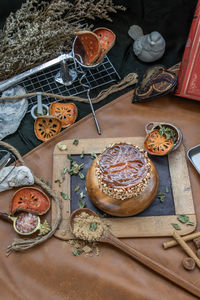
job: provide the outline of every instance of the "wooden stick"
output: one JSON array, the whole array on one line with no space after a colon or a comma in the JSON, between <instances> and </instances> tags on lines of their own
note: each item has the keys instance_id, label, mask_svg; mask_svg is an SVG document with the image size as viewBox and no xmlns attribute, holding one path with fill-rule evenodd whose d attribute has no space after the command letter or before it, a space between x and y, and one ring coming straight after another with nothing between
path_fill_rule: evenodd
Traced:
<instances>
[{"instance_id":1,"label":"wooden stick","mask_svg":"<svg viewBox=\"0 0 200 300\"><path fill-rule=\"evenodd\" d=\"M200 232L195 232L197 233L190 234L182 237L183 240L185 241L189 241L194 239L198 237L200 237ZM164 249L167 249L177 245L178 244L176 240L171 240L167 242L164 242L163 245Z\"/></svg>"},{"instance_id":2,"label":"wooden stick","mask_svg":"<svg viewBox=\"0 0 200 300\"><path fill-rule=\"evenodd\" d=\"M106 231L106 233L101 237L100 241L108 243L120 249L124 252L131 256L133 258L160 275L167 279L186 290L199 298L196 299L200 299L200 289L192 283L186 280L180 276L175 272L160 264L149 257L143 254L138 250L129 246L128 244L120 240L108 231Z\"/></svg>"},{"instance_id":3,"label":"wooden stick","mask_svg":"<svg viewBox=\"0 0 200 300\"><path fill-rule=\"evenodd\" d=\"M175 231L173 233L173 237L175 238L178 243L182 248L188 255L189 256L194 259L195 262L200 269L200 260L193 251L187 244L179 234Z\"/></svg>"}]
</instances>

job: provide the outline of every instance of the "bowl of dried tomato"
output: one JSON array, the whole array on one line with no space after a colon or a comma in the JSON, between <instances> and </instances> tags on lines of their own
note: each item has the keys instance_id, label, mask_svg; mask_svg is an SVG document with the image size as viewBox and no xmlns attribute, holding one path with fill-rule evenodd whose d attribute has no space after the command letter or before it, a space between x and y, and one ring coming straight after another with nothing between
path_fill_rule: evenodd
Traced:
<instances>
[{"instance_id":1,"label":"bowl of dried tomato","mask_svg":"<svg viewBox=\"0 0 200 300\"><path fill-rule=\"evenodd\" d=\"M179 147L182 142L182 134L181 130L174 125L170 123L158 122L150 122L145 125L146 137L144 143L144 147L147 152L152 155L154 155L161 156L166 155L170 152L175 150Z\"/></svg>"}]
</instances>

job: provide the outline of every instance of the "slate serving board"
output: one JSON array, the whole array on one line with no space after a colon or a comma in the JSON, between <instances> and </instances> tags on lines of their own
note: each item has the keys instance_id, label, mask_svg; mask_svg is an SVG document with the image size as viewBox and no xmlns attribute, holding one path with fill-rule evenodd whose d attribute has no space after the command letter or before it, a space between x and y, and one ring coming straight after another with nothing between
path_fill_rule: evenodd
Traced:
<instances>
[{"instance_id":1,"label":"slate serving board","mask_svg":"<svg viewBox=\"0 0 200 300\"><path fill-rule=\"evenodd\" d=\"M91 153L99 154L107 146L116 142L128 142L143 147L144 137L128 137L124 138L110 138L88 139L79 140L78 145L74 145L72 140L61 141L64 146L65 144L68 149L62 152L56 144L53 156L53 189L61 195L62 192L68 195L71 200L65 200L62 196L62 221L58 230L56 231L55 236L62 239L67 239L72 238L69 228L69 218L72 211L79 208L80 202L85 202L87 207L98 213L109 226L112 232L119 237L132 237L155 236L171 236L174 229L171 223L178 223L177 216L181 214L189 215L191 221L196 225L196 220L190 182L185 155L185 151L182 144L176 151L172 152L167 156L160 157L152 156L150 157L154 163L157 169L159 177L159 183L158 194L164 194L164 199L156 197L150 206L145 210L136 216L119 218L108 215L104 213L94 206L87 194L85 187L85 177L83 180L77 175L70 176L69 174L65 174L65 180L62 179L62 173L65 168L71 169L71 161L67 158L67 154L70 154L73 160L79 164L84 163L84 167L81 171L86 177L87 171L93 160ZM184 224L180 224L181 228L179 232L182 235L187 234L195 230L195 226L188 226ZM52 218L55 218L55 208L53 205L52 210ZM79 191L74 191L77 186L79 186ZM80 155L84 149L84 157ZM81 193L85 196L81 199ZM58 179L62 182L60 185Z\"/></svg>"}]
</instances>

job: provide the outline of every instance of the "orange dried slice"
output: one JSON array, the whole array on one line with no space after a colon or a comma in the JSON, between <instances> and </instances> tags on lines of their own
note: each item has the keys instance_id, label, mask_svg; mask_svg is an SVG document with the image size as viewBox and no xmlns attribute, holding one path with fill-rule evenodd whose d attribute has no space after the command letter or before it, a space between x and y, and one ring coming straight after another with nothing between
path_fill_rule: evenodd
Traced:
<instances>
[{"instance_id":1,"label":"orange dried slice","mask_svg":"<svg viewBox=\"0 0 200 300\"><path fill-rule=\"evenodd\" d=\"M86 57L86 64L89 65L93 65L99 56L100 52L100 44L99 39L96 34L90 31L82 31L74 33L77 35L81 42L84 48Z\"/></svg>"},{"instance_id":2,"label":"orange dried slice","mask_svg":"<svg viewBox=\"0 0 200 300\"><path fill-rule=\"evenodd\" d=\"M109 29L102 27L98 28L96 28L93 32L98 36L100 44L100 53L98 58L96 62L100 62L103 58L113 46L115 42L116 38L116 35Z\"/></svg>"},{"instance_id":3,"label":"orange dried slice","mask_svg":"<svg viewBox=\"0 0 200 300\"><path fill-rule=\"evenodd\" d=\"M175 80L175 76L172 74L168 72L163 72L157 76L153 81L153 88L156 92L161 93L163 93L169 90L174 84Z\"/></svg>"},{"instance_id":4,"label":"orange dried slice","mask_svg":"<svg viewBox=\"0 0 200 300\"><path fill-rule=\"evenodd\" d=\"M140 97L144 99L148 97L152 94L153 90L153 87L151 85L147 85L147 87L146 85L143 89L140 85L139 87L135 89L135 95L138 97Z\"/></svg>"},{"instance_id":5,"label":"orange dried slice","mask_svg":"<svg viewBox=\"0 0 200 300\"><path fill-rule=\"evenodd\" d=\"M145 138L144 146L148 153L155 155L165 155L172 149L174 144L173 143L172 139L166 139L166 137L160 135L159 130L156 129L149 133L146 139Z\"/></svg>"},{"instance_id":6,"label":"orange dried slice","mask_svg":"<svg viewBox=\"0 0 200 300\"><path fill-rule=\"evenodd\" d=\"M54 116L42 116L40 117L39 117L35 120L34 127L35 134L38 139L42 141L47 141L54 137L56 135L61 131L62 125L61 121L56 117Z\"/></svg>"},{"instance_id":7,"label":"orange dried slice","mask_svg":"<svg viewBox=\"0 0 200 300\"><path fill-rule=\"evenodd\" d=\"M61 103L55 102L50 105L50 114L59 118L62 124L62 128L64 128L68 127L74 123L75 122L78 115L78 110L75 104L73 103Z\"/></svg>"},{"instance_id":8,"label":"orange dried slice","mask_svg":"<svg viewBox=\"0 0 200 300\"><path fill-rule=\"evenodd\" d=\"M85 50L79 38L77 37L74 42L73 47L74 56L78 61L84 65L88 64L87 63L87 58Z\"/></svg>"},{"instance_id":9,"label":"orange dried slice","mask_svg":"<svg viewBox=\"0 0 200 300\"><path fill-rule=\"evenodd\" d=\"M13 195L10 206L10 213L13 214L18 211L25 211L37 214L38 215L42 215L44 214L49 210L50 206L50 201L48 197L45 193L38 189L33 187L25 187L20 189Z\"/></svg>"}]
</instances>

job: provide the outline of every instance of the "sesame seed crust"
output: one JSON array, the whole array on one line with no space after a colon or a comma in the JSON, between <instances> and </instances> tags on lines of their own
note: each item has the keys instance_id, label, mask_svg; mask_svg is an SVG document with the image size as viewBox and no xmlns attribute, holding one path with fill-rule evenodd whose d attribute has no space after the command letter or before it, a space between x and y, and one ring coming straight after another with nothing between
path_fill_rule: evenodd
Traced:
<instances>
[{"instance_id":1,"label":"sesame seed crust","mask_svg":"<svg viewBox=\"0 0 200 300\"><path fill-rule=\"evenodd\" d=\"M147 152L138 146L132 144L124 143L117 143L109 146L96 158L95 173L100 188L104 193L113 198L123 200L138 196L144 191L148 184L150 179L152 170L150 160L147 155Z\"/></svg>"}]
</instances>

